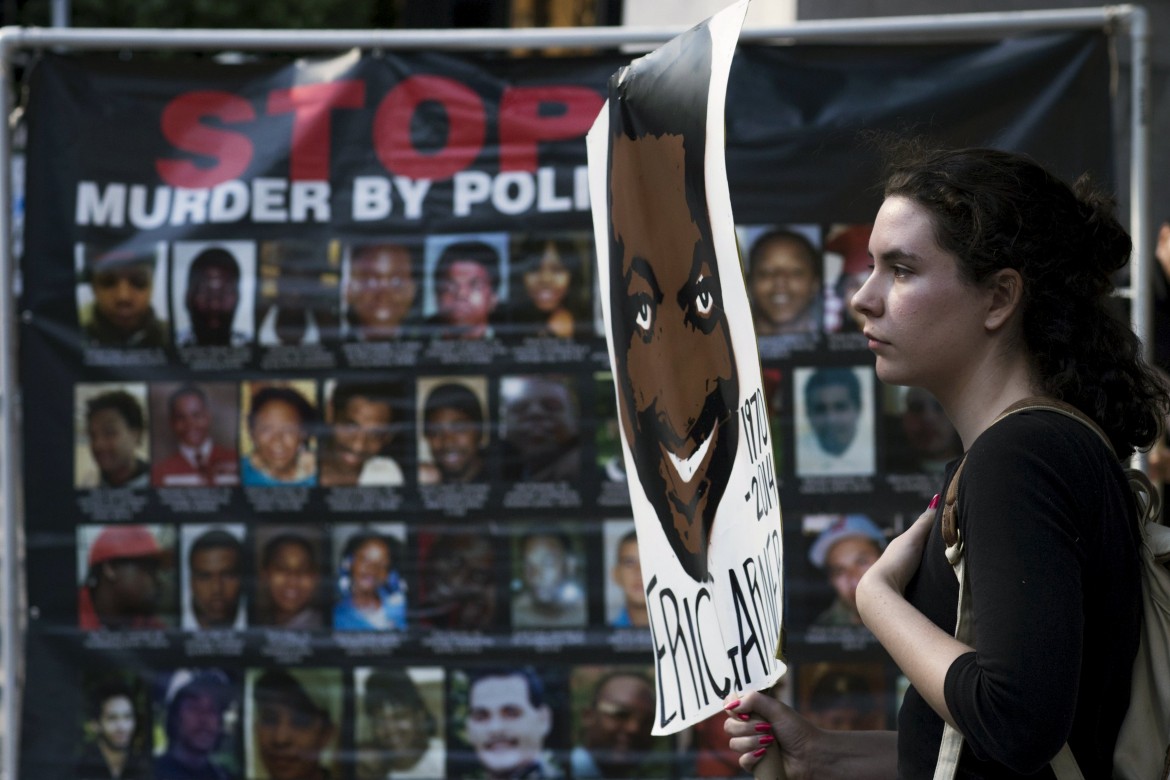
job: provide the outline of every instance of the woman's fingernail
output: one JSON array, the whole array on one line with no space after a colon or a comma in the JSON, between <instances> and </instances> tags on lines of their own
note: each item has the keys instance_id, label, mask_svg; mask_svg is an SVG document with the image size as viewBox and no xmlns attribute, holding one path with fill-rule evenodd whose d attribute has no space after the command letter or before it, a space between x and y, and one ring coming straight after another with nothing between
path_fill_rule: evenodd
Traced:
<instances>
[{"instance_id":1,"label":"woman's fingernail","mask_svg":"<svg viewBox=\"0 0 1170 780\"><path fill-rule=\"evenodd\" d=\"M936 509L939 503L940 499L939 494L935 494L931 500L928 509Z\"/></svg>"},{"instance_id":2,"label":"woman's fingernail","mask_svg":"<svg viewBox=\"0 0 1170 780\"><path fill-rule=\"evenodd\" d=\"M724 705L724 710L732 710L739 706L740 702L738 698Z\"/></svg>"},{"instance_id":3,"label":"woman's fingernail","mask_svg":"<svg viewBox=\"0 0 1170 780\"><path fill-rule=\"evenodd\" d=\"M738 713L737 716L740 720L745 721L750 720L751 716L749 713Z\"/></svg>"},{"instance_id":4,"label":"woman's fingernail","mask_svg":"<svg viewBox=\"0 0 1170 780\"><path fill-rule=\"evenodd\" d=\"M766 747L762 747L750 753L754 757L762 757L766 753L767 749Z\"/></svg>"},{"instance_id":5,"label":"woman's fingernail","mask_svg":"<svg viewBox=\"0 0 1170 780\"><path fill-rule=\"evenodd\" d=\"M775 737L771 735L764 735L758 738L759 744L763 746L769 745L775 741Z\"/></svg>"},{"instance_id":6,"label":"woman's fingernail","mask_svg":"<svg viewBox=\"0 0 1170 780\"><path fill-rule=\"evenodd\" d=\"M773 729L771 723L765 722L755 725L755 732L769 732Z\"/></svg>"}]
</instances>

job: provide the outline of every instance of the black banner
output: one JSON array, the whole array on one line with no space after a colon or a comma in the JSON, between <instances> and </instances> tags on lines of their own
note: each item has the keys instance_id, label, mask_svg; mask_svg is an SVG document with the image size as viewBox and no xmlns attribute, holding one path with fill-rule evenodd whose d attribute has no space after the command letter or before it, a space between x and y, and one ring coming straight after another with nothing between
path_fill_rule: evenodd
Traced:
<instances>
[{"instance_id":1,"label":"black banner","mask_svg":"<svg viewBox=\"0 0 1170 780\"><path fill-rule=\"evenodd\" d=\"M20 332L28 613L21 777L104 778L121 762L131 777L331 777L554 776L686 777L731 775L719 717L677 738L650 738L654 654L626 489L593 268L584 136L601 107L607 79L628 57L540 58L357 53L277 64L150 63L44 54L29 80L27 189ZM993 145L1029 152L1063 175L1112 180L1108 56L1102 35L1027 36L998 43L885 47L740 47L732 68L727 114L730 187L763 364L777 483L785 518L788 699L817 723L838 728L893 728L899 688L896 670L854 616L850 588L867 560L926 506L957 443L931 398L879 384L845 303L864 266L866 227L880 202L878 153L869 132L924 133L946 144Z\"/></svg>"}]
</instances>

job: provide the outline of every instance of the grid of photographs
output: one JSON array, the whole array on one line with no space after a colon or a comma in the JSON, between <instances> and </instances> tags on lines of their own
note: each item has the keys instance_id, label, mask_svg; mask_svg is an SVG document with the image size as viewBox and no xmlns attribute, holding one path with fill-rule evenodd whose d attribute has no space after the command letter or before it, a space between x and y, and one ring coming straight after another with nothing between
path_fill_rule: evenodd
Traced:
<instances>
[{"instance_id":1,"label":"grid of photographs","mask_svg":"<svg viewBox=\"0 0 1170 780\"><path fill-rule=\"evenodd\" d=\"M117 381L93 371L72 387L73 453L68 481L79 507L74 526L75 608L55 616L81 647L78 771L108 757L115 743L125 764L175 778L193 749L216 777L290 777L314 767L352 778L500 776L523 768L534 777L706 777L738 774L717 717L673 737L654 737L653 647L597 296L587 233L532 234L487 234L345 242L175 242L142 254L77 247L79 336L89 364L117 363ZM933 398L919 391L878 386L848 301L867 271L868 225L739 225L745 276L759 341L784 526L787 641L781 697L826 729L891 728L905 683L857 617L856 582L885 546L925 506L959 442Z\"/></svg>"}]
</instances>

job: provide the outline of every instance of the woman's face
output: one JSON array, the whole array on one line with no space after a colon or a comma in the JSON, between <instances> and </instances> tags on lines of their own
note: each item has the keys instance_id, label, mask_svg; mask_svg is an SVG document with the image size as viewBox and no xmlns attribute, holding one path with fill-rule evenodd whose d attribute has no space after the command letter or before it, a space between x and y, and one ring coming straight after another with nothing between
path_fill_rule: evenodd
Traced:
<instances>
[{"instance_id":1,"label":"woman's face","mask_svg":"<svg viewBox=\"0 0 1170 780\"><path fill-rule=\"evenodd\" d=\"M255 446L255 451L267 470L277 477L291 477L295 474L297 457L306 436L303 421L297 409L290 403L278 399L267 402L254 416L251 433Z\"/></svg>"},{"instance_id":2,"label":"woman's face","mask_svg":"<svg viewBox=\"0 0 1170 780\"><path fill-rule=\"evenodd\" d=\"M318 586L320 575L313 563L312 557L302 544L289 542L278 547L267 567L262 572L279 620L287 620L299 613L311 603Z\"/></svg>"},{"instance_id":3,"label":"woman's face","mask_svg":"<svg viewBox=\"0 0 1170 780\"><path fill-rule=\"evenodd\" d=\"M537 263L524 274L524 283L527 294L538 310L550 314L562 305L568 293L571 273L564 263L555 245L551 242L547 242Z\"/></svg>"},{"instance_id":4,"label":"woman's face","mask_svg":"<svg viewBox=\"0 0 1170 780\"><path fill-rule=\"evenodd\" d=\"M893 196L886 199L878 212L869 246L874 262L874 271L851 300L854 308L862 315L869 348L876 354L876 374L885 383L923 387L942 400L950 396L954 390L979 380L974 374L982 370L975 357L985 353L990 346L987 324L991 292L962 279L958 257L938 246L929 212L907 197Z\"/></svg>"},{"instance_id":5,"label":"woman's face","mask_svg":"<svg viewBox=\"0 0 1170 780\"><path fill-rule=\"evenodd\" d=\"M379 587L389 576L391 564L389 548L381 541L372 539L363 543L354 551L351 563L351 589L354 595L360 597L367 597L376 595Z\"/></svg>"}]
</instances>

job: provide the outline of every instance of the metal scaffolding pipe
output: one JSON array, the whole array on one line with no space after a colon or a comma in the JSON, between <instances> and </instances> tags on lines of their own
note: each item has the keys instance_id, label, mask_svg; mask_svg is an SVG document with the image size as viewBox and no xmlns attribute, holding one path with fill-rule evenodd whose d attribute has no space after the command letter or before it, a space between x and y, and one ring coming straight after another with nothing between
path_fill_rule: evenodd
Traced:
<instances>
[{"instance_id":1,"label":"metal scaffolding pipe","mask_svg":"<svg viewBox=\"0 0 1170 780\"><path fill-rule=\"evenodd\" d=\"M4 27L0 33L15 49L70 48L93 50L124 49L152 50L167 49L238 49L299 51L356 48L475 50L560 47L571 48L612 48L642 44L658 45L686 30L684 26L636 27L420 30L328 30L306 31L188 29L80 29ZM744 29L739 39L746 42L854 42L861 40L890 42L891 38L944 39L997 36L1056 29L1088 29L1104 27L1133 13L1134 6L1122 5L1085 9L891 17L867 19L807 21L788 25Z\"/></svg>"}]
</instances>

